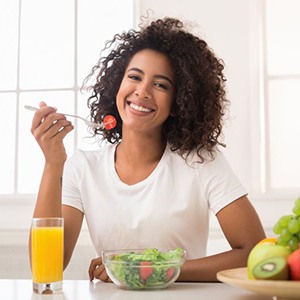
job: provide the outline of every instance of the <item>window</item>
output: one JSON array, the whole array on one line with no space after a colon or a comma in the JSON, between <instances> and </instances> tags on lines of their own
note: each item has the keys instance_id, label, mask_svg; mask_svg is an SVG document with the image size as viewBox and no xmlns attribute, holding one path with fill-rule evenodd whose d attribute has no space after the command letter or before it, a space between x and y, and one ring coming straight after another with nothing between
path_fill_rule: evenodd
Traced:
<instances>
[{"instance_id":1,"label":"window","mask_svg":"<svg viewBox=\"0 0 300 300\"><path fill-rule=\"evenodd\" d=\"M300 20L299 16L300 4L299 0L265 0L263 10L263 51L264 64L263 73L264 98L262 136L265 136L264 141L263 154L265 162L264 170L264 188L266 192L285 192L300 189L300 123L299 119L300 105L300 93L299 89L300 83Z\"/></svg>"},{"instance_id":2,"label":"window","mask_svg":"<svg viewBox=\"0 0 300 300\"><path fill-rule=\"evenodd\" d=\"M76 114L86 117L88 113L86 106L87 95L83 95L80 91L83 81L97 61L106 41L110 39L114 34L133 27L134 13L133 0L112 0L108 1L90 0L25 0L0 0L0 37L1 41L0 54L0 128L2 143L0 161L0 196L33 194L37 192L43 164L43 157L41 151L30 132L32 112L24 109L25 104L37 106L41 100L46 101L49 105L57 107L60 112ZM97 145L91 139L86 138L89 134L84 123L79 120L74 120L75 130L66 139L65 145L69 156L76 148L91 149Z\"/></svg>"}]
</instances>

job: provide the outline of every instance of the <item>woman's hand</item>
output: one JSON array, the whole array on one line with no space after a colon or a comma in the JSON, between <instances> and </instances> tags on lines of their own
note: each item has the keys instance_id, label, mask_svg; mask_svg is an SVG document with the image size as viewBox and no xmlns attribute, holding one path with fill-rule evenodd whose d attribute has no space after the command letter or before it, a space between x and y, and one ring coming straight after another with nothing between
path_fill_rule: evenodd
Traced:
<instances>
[{"instance_id":1,"label":"woman's hand","mask_svg":"<svg viewBox=\"0 0 300 300\"><path fill-rule=\"evenodd\" d=\"M72 123L66 119L66 118L63 114L57 113L55 108L47 106L45 102L41 102L39 110L35 112L32 123L31 131L43 152L46 162L49 163L59 164L65 162L67 157L64 145L63 140L68 133L73 130Z\"/></svg>"},{"instance_id":2,"label":"woman's hand","mask_svg":"<svg viewBox=\"0 0 300 300\"><path fill-rule=\"evenodd\" d=\"M104 282L112 282L108 275L107 275L104 264L102 263L102 259L103 258L99 257L92 260L89 267L89 277L91 281L95 278L100 280Z\"/></svg>"}]
</instances>

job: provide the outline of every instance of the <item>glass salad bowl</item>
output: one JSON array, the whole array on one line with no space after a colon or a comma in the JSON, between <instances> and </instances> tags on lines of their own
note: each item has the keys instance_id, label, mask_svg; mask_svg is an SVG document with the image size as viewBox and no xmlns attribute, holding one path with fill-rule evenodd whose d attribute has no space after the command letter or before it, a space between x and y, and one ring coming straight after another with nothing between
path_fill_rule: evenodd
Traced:
<instances>
[{"instance_id":1,"label":"glass salad bowl","mask_svg":"<svg viewBox=\"0 0 300 300\"><path fill-rule=\"evenodd\" d=\"M181 267L185 260L185 251L179 248L165 252L161 252L157 249L151 249L110 250L103 251L102 256L102 260L108 275L117 286L128 289L159 289L166 288L171 284L175 282L180 273Z\"/></svg>"}]
</instances>

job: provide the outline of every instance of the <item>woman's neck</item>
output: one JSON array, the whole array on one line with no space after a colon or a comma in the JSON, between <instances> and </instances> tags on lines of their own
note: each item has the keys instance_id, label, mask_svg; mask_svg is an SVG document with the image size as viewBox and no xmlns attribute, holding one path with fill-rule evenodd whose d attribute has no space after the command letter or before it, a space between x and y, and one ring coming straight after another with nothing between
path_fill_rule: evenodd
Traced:
<instances>
[{"instance_id":1,"label":"woman's neck","mask_svg":"<svg viewBox=\"0 0 300 300\"><path fill-rule=\"evenodd\" d=\"M165 150L166 142L161 140L149 139L148 140L144 139L135 140L127 139L123 139L120 143L117 148L116 155L116 161L119 159L124 162L125 160L127 163L143 165L142 164L152 163L160 160Z\"/></svg>"},{"instance_id":2,"label":"woman's neck","mask_svg":"<svg viewBox=\"0 0 300 300\"><path fill-rule=\"evenodd\" d=\"M153 138L146 138L145 135L139 137L135 136L134 138L125 135L122 140L117 147L115 154L115 168L118 175L121 180L125 183L131 185L141 181L147 178L153 171L156 167L160 161L162 157L166 147L166 143L163 139Z\"/></svg>"}]
</instances>

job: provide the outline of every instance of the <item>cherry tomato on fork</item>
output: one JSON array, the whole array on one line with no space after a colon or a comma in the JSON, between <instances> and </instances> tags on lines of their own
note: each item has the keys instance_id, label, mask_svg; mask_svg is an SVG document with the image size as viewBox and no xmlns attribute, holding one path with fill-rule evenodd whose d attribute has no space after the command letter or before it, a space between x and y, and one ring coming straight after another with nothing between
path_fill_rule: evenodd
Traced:
<instances>
[{"instance_id":1,"label":"cherry tomato on fork","mask_svg":"<svg viewBox=\"0 0 300 300\"><path fill-rule=\"evenodd\" d=\"M111 115L108 115L104 117L103 122L105 129L109 130L114 128L115 127L117 123L115 117Z\"/></svg>"}]
</instances>

